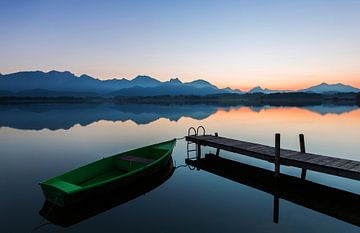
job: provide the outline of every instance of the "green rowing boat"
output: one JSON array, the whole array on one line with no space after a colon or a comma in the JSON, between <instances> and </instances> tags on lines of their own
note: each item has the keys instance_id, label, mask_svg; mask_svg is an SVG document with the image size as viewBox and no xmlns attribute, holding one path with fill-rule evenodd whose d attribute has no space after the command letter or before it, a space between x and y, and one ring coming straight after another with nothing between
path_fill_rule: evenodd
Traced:
<instances>
[{"instance_id":1,"label":"green rowing boat","mask_svg":"<svg viewBox=\"0 0 360 233\"><path fill-rule=\"evenodd\" d=\"M164 167L159 171L144 178L127 185L114 189L110 192L102 193L93 198L87 200L63 207L58 206L46 201L44 202L39 214L52 224L59 225L63 227L68 227L107 211L111 209L133 200L157 188L167 181L173 174L175 170L171 158Z\"/></svg>"},{"instance_id":2,"label":"green rowing boat","mask_svg":"<svg viewBox=\"0 0 360 233\"><path fill-rule=\"evenodd\" d=\"M171 158L172 151L176 143L176 139L132 150L104 158L40 183L43 193L47 201L59 206L65 206L86 200L102 193L107 192L119 187L130 184L157 172L165 166Z\"/></svg>"}]
</instances>

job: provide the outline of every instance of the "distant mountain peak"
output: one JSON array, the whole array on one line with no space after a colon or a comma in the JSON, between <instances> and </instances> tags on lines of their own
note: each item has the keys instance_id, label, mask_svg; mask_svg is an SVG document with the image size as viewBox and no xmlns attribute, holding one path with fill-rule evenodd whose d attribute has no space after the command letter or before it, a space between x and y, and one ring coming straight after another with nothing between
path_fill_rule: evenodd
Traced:
<instances>
[{"instance_id":1,"label":"distant mountain peak","mask_svg":"<svg viewBox=\"0 0 360 233\"><path fill-rule=\"evenodd\" d=\"M219 89L216 86L205 80L202 79L198 79L190 82L185 83L188 85L189 85L199 88L210 87L208 88Z\"/></svg>"},{"instance_id":2,"label":"distant mountain peak","mask_svg":"<svg viewBox=\"0 0 360 233\"><path fill-rule=\"evenodd\" d=\"M257 86L253 88L248 92L251 93L261 93L265 94L280 93L285 93L290 92L292 91L286 90L273 90L266 88L265 89L259 86Z\"/></svg>"},{"instance_id":3,"label":"distant mountain peak","mask_svg":"<svg viewBox=\"0 0 360 233\"><path fill-rule=\"evenodd\" d=\"M146 87L152 87L160 85L161 83L160 81L156 79L146 75L139 75L134 78L134 79L128 81L131 83L135 86Z\"/></svg>"},{"instance_id":4,"label":"distant mountain peak","mask_svg":"<svg viewBox=\"0 0 360 233\"><path fill-rule=\"evenodd\" d=\"M83 74L78 78L90 79L94 79L94 78L88 75L84 74Z\"/></svg>"},{"instance_id":5,"label":"distant mountain peak","mask_svg":"<svg viewBox=\"0 0 360 233\"><path fill-rule=\"evenodd\" d=\"M260 90L264 90L261 86L257 86L253 88L249 91L251 92L252 91Z\"/></svg>"},{"instance_id":6,"label":"distant mountain peak","mask_svg":"<svg viewBox=\"0 0 360 233\"><path fill-rule=\"evenodd\" d=\"M201 79L197 79L190 82L191 83L204 84L213 85L208 82L208 81Z\"/></svg>"},{"instance_id":7,"label":"distant mountain peak","mask_svg":"<svg viewBox=\"0 0 360 233\"><path fill-rule=\"evenodd\" d=\"M183 84L178 78L172 78L168 81L162 83L164 84L174 86L179 86Z\"/></svg>"},{"instance_id":8,"label":"distant mountain peak","mask_svg":"<svg viewBox=\"0 0 360 233\"><path fill-rule=\"evenodd\" d=\"M76 76L71 72L69 71L62 71L52 70L46 73L49 74L63 74ZM36 71L38 72L45 73L41 71L40 71Z\"/></svg>"},{"instance_id":9,"label":"distant mountain peak","mask_svg":"<svg viewBox=\"0 0 360 233\"><path fill-rule=\"evenodd\" d=\"M176 84L174 83L178 84L182 84L181 80L178 78L172 78L168 81L171 83L173 83Z\"/></svg>"},{"instance_id":10,"label":"distant mountain peak","mask_svg":"<svg viewBox=\"0 0 360 233\"><path fill-rule=\"evenodd\" d=\"M132 80L132 81L145 80L154 80L159 81L147 75L139 75L137 76L133 79Z\"/></svg>"},{"instance_id":11,"label":"distant mountain peak","mask_svg":"<svg viewBox=\"0 0 360 233\"><path fill-rule=\"evenodd\" d=\"M322 83L311 87L299 90L299 92L305 92L322 94L327 93L343 93L360 92L360 89L347 85L341 83L331 84L326 83Z\"/></svg>"},{"instance_id":12,"label":"distant mountain peak","mask_svg":"<svg viewBox=\"0 0 360 233\"><path fill-rule=\"evenodd\" d=\"M257 86L253 88L248 92L253 93L265 93L269 91L271 91L265 88L264 90L261 86Z\"/></svg>"}]
</instances>

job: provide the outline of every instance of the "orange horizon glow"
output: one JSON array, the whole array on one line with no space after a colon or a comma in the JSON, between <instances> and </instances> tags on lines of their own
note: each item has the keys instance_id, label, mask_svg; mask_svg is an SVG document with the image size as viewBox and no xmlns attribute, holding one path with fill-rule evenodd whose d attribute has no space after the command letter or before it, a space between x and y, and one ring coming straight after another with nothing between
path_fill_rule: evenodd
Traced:
<instances>
[{"instance_id":1,"label":"orange horizon glow","mask_svg":"<svg viewBox=\"0 0 360 233\"><path fill-rule=\"evenodd\" d=\"M218 86L220 88L224 88L229 87L233 89L237 89L243 91L249 91L255 87L259 86L264 89L277 90L286 90L295 91L307 88L313 86L318 85L322 83L333 84L341 83L345 85L349 85L353 87L358 88L360 89L360 81L346 81L344 82L340 80L339 81L331 82L325 81L311 82L304 84L300 84L296 85L296 84L287 86L286 84L280 85L268 85L262 84L250 86L251 85L232 85L234 86L219 84L214 83L214 85Z\"/></svg>"},{"instance_id":2,"label":"orange horizon glow","mask_svg":"<svg viewBox=\"0 0 360 233\"><path fill-rule=\"evenodd\" d=\"M259 86L265 89L278 90L290 90L294 91L304 89L313 86L318 85L322 83L333 84L341 83L345 85L349 85L356 88L360 88L360 74L357 79L345 79L347 80L339 79L318 79L310 81L294 81L290 82L289 80L281 82L278 80L270 81L266 81L258 83L254 83L253 85L245 84L233 84L235 85L221 83L219 82L212 83L220 88L232 87L230 88L234 89L238 89L244 91L248 91L255 87Z\"/></svg>"}]
</instances>

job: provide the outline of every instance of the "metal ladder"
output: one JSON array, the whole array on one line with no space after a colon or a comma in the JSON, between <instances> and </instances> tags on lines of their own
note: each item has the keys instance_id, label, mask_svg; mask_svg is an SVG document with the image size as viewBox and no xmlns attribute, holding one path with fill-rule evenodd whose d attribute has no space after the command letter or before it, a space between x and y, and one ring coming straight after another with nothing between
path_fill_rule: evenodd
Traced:
<instances>
[{"instance_id":1,"label":"metal ladder","mask_svg":"<svg viewBox=\"0 0 360 233\"><path fill-rule=\"evenodd\" d=\"M198 126L196 130L194 127L189 127L187 135L190 136L198 136L201 129L202 131L202 135L203 137L206 133L205 128L202 126ZM191 148L190 145L192 144L196 144L193 142L187 141L187 158L190 159L194 159L197 157L190 157L190 153L192 152L196 152L198 150L195 148ZM192 133L193 131L193 135Z\"/></svg>"}]
</instances>

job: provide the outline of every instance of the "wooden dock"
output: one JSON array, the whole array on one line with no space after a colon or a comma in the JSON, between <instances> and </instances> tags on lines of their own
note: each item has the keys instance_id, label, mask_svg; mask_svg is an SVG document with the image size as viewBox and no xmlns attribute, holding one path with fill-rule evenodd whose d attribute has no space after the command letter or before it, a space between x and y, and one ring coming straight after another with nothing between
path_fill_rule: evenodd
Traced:
<instances>
[{"instance_id":1,"label":"wooden dock","mask_svg":"<svg viewBox=\"0 0 360 233\"><path fill-rule=\"evenodd\" d=\"M267 161L275 164L275 174L276 176L280 175L280 165L283 165L297 167L302 169L302 173L301 177L305 180L306 170L310 170L342 177L358 180L360 180L360 162L356 161L328 156L309 153L305 152L304 136L300 134L300 151L289 150L280 148L280 135L276 133L275 140L275 147L260 144L237 140L224 137L220 137L216 135L201 135L203 136L191 135L186 137L187 143L196 143L196 148L197 158L201 159L201 146L209 146L217 149L216 155L219 155L219 150L223 150Z\"/></svg>"},{"instance_id":2,"label":"wooden dock","mask_svg":"<svg viewBox=\"0 0 360 233\"><path fill-rule=\"evenodd\" d=\"M274 205L273 220L276 224L279 220L279 198L330 216L360 227L360 195L319 184L288 175L282 174L280 179L276 179L272 171L237 162L214 155L210 154L198 160L186 160L186 164L213 174L239 183L256 189L265 192L274 196Z\"/></svg>"}]
</instances>

